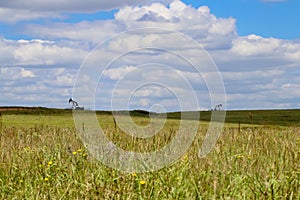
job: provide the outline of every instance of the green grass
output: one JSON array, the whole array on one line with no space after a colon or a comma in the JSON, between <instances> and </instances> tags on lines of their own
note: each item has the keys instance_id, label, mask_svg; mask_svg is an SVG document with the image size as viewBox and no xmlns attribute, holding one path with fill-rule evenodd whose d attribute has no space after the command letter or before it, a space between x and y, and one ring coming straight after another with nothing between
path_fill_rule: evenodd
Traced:
<instances>
[{"instance_id":1,"label":"green grass","mask_svg":"<svg viewBox=\"0 0 300 200\"><path fill-rule=\"evenodd\" d=\"M192 145L183 157L171 165L158 171L138 174L134 173L130 174L109 168L99 162L86 150L75 129L71 112L67 111L52 113L46 112L42 113L2 113L2 126L0 138L0 199L300 199L300 129L297 123L289 122L294 126L278 126L268 120L252 125L248 120L247 111L232 111L230 121L236 123L226 123L223 132L214 149L205 159L199 159L197 156L207 129L208 122L201 122L197 136ZM142 151L151 151L162 147L175 135L179 122L175 119L169 119L163 129L156 136L143 140L132 137L119 130L115 129L112 116L107 113L98 113L98 119L107 136L119 146L127 150ZM134 116L134 121L138 124L145 126L150 122L147 118L140 116ZM275 121L279 119L281 115L270 117L268 113L252 111L254 120L260 115L267 116ZM291 111L290 115L296 115L296 111ZM236 122L241 122L240 128ZM235 118L233 114L240 115Z\"/></svg>"},{"instance_id":2,"label":"green grass","mask_svg":"<svg viewBox=\"0 0 300 200\"><path fill-rule=\"evenodd\" d=\"M246 110L230 111L226 111L226 122L229 123L255 124L262 125L270 125L293 126L300 126L300 110L298 109L294 109L292 110ZM202 111L201 110L200 115L201 120L206 121L210 121L211 115L211 111ZM175 113L168 113L168 118L171 118L176 119L180 118L181 113L177 112L173 112ZM252 113L252 119L250 118L249 113ZM187 112L192 115L193 112Z\"/></svg>"},{"instance_id":3,"label":"green grass","mask_svg":"<svg viewBox=\"0 0 300 200\"><path fill-rule=\"evenodd\" d=\"M300 109L290 109L288 110L232 110L226 111L226 117L225 121L228 123L255 124L259 125L294 126L300 126ZM35 107L0 107L0 112L3 116L12 115L27 115L35 117L39 120L46 120L46 117L49 116L65 117L67 116L72 118L72 110L57 109L53 108ZM131 116L145 117L149 117L149 112L141 110L130 111ZM209 122L211 119L211 111L200 111L200 117L201 121L205 121ZM168 119L181 119L181 112L172 112L167 114ZM187 119L194 119L195 110L190 112L184 112ZM97 111L98 116L105 115L103 116L111 115L111 111ZM37 123L37 120L33 120L32 123ZM117 114L122 114L125 112L121 111ZM252 115L252 119L250 118L249 113L253 114ZM5 110L1 110L2 109L7 109Z\"/></svg>"}]
</instances>

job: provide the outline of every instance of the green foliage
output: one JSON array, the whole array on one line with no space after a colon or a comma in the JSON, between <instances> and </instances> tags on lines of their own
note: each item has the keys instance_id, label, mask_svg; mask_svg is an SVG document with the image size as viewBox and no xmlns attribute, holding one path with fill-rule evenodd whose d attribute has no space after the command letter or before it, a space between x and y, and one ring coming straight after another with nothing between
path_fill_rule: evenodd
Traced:
<instances>
[{"instance_id":1,"label":"green foliage","mask_svg":"<svg viewBox=\"0 0 300 200\"><path fill-rule=\"evenodd\" d=\"M2 126L0 138L0 182L1 186L0 199L300 199L300 128L295 126L291 127L249 125L241 124L240 131L237 124L226 124L222 135L213 151L204 159L199 159L197 156L207 129L208 123L200 123L199 132L193 144L183 157L172 165L155 172L139 174L135 173L129 174L106 167L91 156L82 143L75 130L71 113L44 115L2 115ZM106 114L98 114L99 121L107 136L119 146L125 149L139 151L151 151L160 148L170 141L176 132L179 122L178 120L168 120L163 129L155 136L144 141L127 135L120 130L115 131L113 116ZM145 126L150 123L147 118L135 116L134 120L137 124ZM258 113L253 112L254 121Z\"/></svg>"}]
</instances>

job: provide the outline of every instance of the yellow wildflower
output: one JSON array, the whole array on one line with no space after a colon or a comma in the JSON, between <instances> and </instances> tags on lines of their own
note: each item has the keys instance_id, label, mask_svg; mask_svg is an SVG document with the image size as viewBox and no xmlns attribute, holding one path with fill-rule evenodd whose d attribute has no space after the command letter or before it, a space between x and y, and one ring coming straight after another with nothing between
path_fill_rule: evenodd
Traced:
<instances>
[{"instance_id":1,"label":"yellow wildflower","mask_svg":"<svg viewBox=\"0 0 300 200\"><path fill-rule=\"evenodd\" d=\"M75 151L71 153L74 155L76 155L78 153Z\"/></svg>"},{"instance_id":2,"label":"yellow wildflower","mask_svg":"<svg viewBox=\"0 0 300 200\"><path fill-rule=\"evenodd\" d=\"M31 149L31 147L29 146L26 147L25 146L23 150L26 151L30 151Z\"/></svg>"},{"instance_id":3,"label":"yellow wildflower","mask_svg":"<svg viewBox=\"0 0 300 200\"><path fill-rule=\"evenodd\" d=\"M140 183L140 185L145 185L146 183L146 181L142 180L138 183Z\"/></svg>"},{"instance_id":4,"label":"yellow wildflower","mask_svg":"<svg viewBox=\"0 0 300 200\"><path fill-rule=\"evenodd\" d=\"M188 159L188 155L187 154L183 157L186 161Z\"/></svg>"},{"instance_id":5,"label":"yellow wildflower","mask_svg":"<svg viewBox=\"0 0 300 200\"><path fill-rule=\"evenodd\" d=\"M54 162L50 161L48 162L48 166L52 165L53 163Z\"/></svg>"}]
</instances>

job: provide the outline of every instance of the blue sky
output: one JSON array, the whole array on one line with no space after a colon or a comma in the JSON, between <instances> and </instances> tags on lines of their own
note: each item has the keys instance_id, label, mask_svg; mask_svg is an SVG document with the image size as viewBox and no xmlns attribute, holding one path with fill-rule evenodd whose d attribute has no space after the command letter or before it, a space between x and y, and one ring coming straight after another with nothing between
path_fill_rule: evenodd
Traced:
<instances>
[{"instance_id":1,"label":"blue sky","mask_svg":"<svg viewBox=\"0 0 300 200\"><path fill-rule=\"evenodd\" d=\"M300 28L297 24L300 20L300 16L299 12L300 2L296 0L271 1L271 2L256 0L230 0L219 2L208 0L182 0L187 4L196 7L207 5L216 16L225 18L232 17L236 19L237 29L240 36L248 35L253 33L265 37L274 37L284 39L300 39ZM109 19L113 19L114 15L118 10L116 8L108 11L102 11L90 13L65 13L65 18L61 19L53 19L50 21L63 21L69 23L76 23L85 20L90 21L102 19L104 20ZM2 23L0 25L2 35L6 35L9 38L15 39L18 38L27 37L24 35L20 36L16 30L18 30L18 26L29 22L21 22L12 24ZM41 20L34 20L30 23L44 23L50 19L43 19Z\"/></svg>"},{"instance_id":2,"label":"blue sky","mask_svg":"<svg viewBox=\"0 0 300 200\"><path fill-rule=\"evenodd\" d=\"M183 0L188 4L194 5L195 6L208 5L211 10L216 16L221 17L232 17L237 19L237 30L240 35L246 35L254 33L266 37L275 37L285 39L300 39L300 29L297 23L300 19L299 11L300 5L300 1L294 0L290 0L274 2L265 2L258 0L228 0L219 2L208 0L201 0L197 1L193 0Z\"/></svg>"},{"instance_id":3,"label":"blue sky","mask_svg":"<svg viewBox=\"0 0 300 200\"><path fill-rule=\"evenodd\" d=\"M298 87L300 87L300 38L299 15L300 2L296 0L230 0L218 2L209 0L184 0L138 1L126 0L114 2L90 0L84 2L77 0L62 2L58 0L41 2L37 0L24 1L18 0L0 2L0 106L20 105L24 106L69 107L65 100L73 96L74 85L79 78L75 78L85 61L89 62L91 50L102 52L97 58L99 63L106 63L108 58L115 58L122 51L141 47L146 44L173 50L194 61L197 57L196 51L184 43L185 39L172 34L167 39L161 33L133 32L134 37L117 34L137 28L156 27L181 32L201 45L212 59L221 75L226 93L226 100L217 91L206 91L212 78L217 78L213 72L206 68L200 76L184 67L184 63L160 51L143 51L128 54L126 58L121 58L106 70L101 66L95 66L86 74L93 86L98 84L101 92L94 88L97 105L91 105L91 97L78 95L77 99L84 107L110 110L114 91L119 100L128 103L128 108L149 110L155 105L160 105L166 110L190 109L210 109L217 103L221 103L229 109L247 109L296 108L300 107ZM178 103L174 94L183 95L187 89L175 83L176 78L185 77L190 83L199 101L199 105L189 107L184 104L191 105L188 98ZM165 88L156 84L138 87L141 82L141 77L151 82L155 80L164 80ZM142 68L143 64L156 61L160 68L153 66ZM139 89L132 93L128 89L134 86ZM115 106L119 109L125 109L123 103ZM130 101L125 98L128 93L132 94ZM109 38L112 38L107 43L97 46ZM173 72L168 68L162 65L173 66ZM101 72L104 78L99 82ZM123 87L116 87L119 82ZM104 72L96 71L103 68ZM206 63L208 67L212 63Z\"/></svg>"}]
</instances>

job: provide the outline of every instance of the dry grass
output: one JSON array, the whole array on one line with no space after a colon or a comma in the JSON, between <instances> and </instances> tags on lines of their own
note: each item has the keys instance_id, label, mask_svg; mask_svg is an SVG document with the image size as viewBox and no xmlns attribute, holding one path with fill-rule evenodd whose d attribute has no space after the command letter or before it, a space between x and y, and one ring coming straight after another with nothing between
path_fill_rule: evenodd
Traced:
<instances>
[{"instance_id":1,"label":"dry grass","mask_svg":"<svg viewBox=\"0 0 300 200\"><path fill-rule=\"evenodd\" d=\"M158 171L140 174L129 174L108 168L96 160L86 151L71 122L70 116L66 116L66 123L62 122L63 118L51 117L41 120L35 116L7 116L3 121L0 139L0 182L1 186L0 199L221 199L300 199L300 128L294 127L285 128L273 126L268 127L243 125L240 133L236 125L226 125L224 131L215 148L205 159L199 159L197 155L206 131L206 124L201 124L197 137L186 155L171 166L162 169ZM178 121L170 119L160 134L146 142L126 136L123 132L117 133L114 127L112 116L100 116L99 118L107 135L116 143L125 148L144 151L150 150L153 145L158 144L157 148L164 145L176 133ZM136 123L147 124L144 118L136 118ZM16 122L23 121L24 117L28 119L29 124Z\"/></svg>"}]
</instances>

